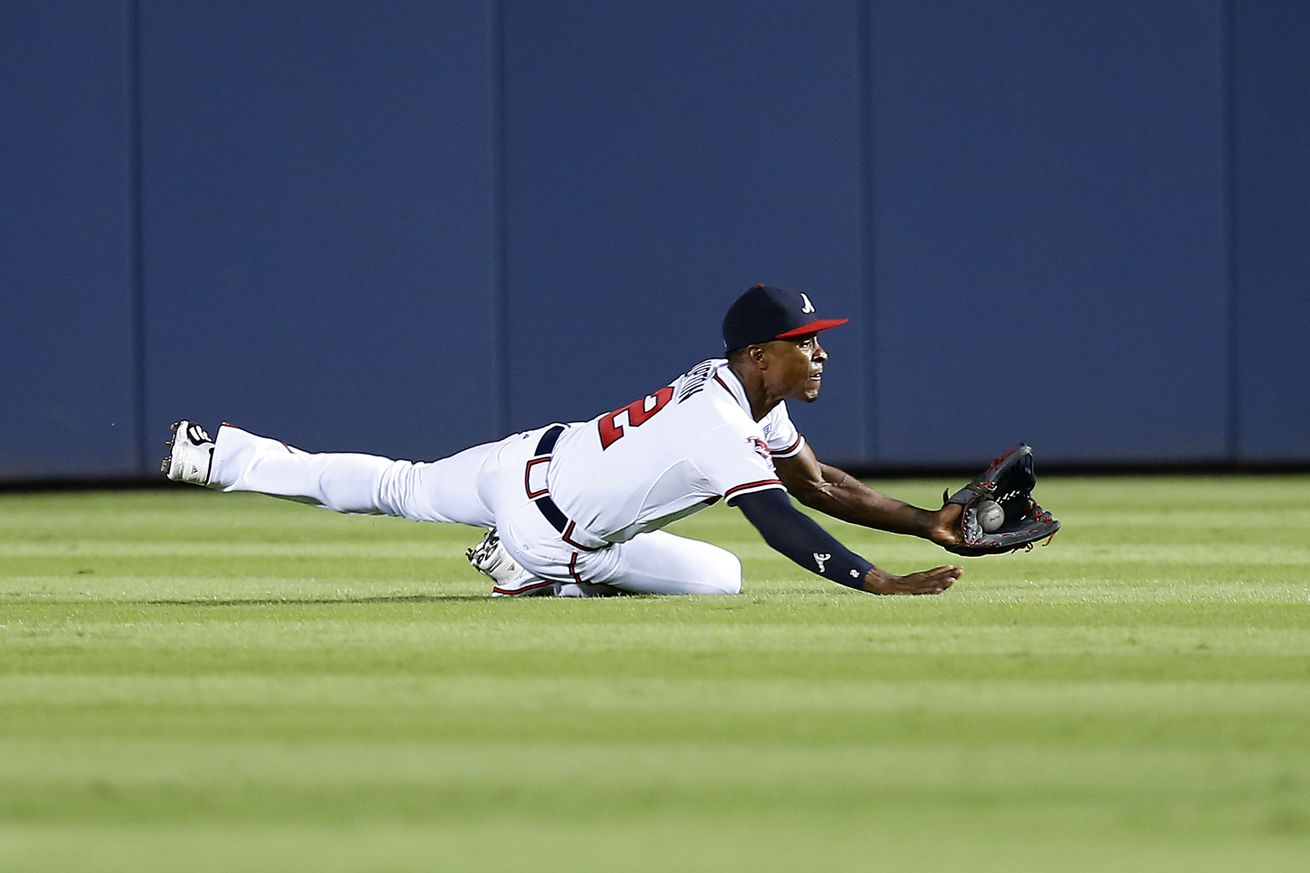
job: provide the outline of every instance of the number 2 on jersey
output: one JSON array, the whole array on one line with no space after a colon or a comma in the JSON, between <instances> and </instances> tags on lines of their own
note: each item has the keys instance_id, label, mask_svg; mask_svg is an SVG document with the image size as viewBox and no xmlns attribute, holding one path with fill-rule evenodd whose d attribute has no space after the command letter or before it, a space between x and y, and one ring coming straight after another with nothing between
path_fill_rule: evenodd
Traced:
<instances>
[{"instance_id":1,"label":"number 2 on jersey","mask_svg":"<svg viewBox=\"0 0 1310 873\"><path fill-rule=\"evenodd\" d=\"M617 409L599 418L599 431L602 449L606 449L625 435L625 426L619 423L621 417L626 413L628 426L639 427L668 404L674 395L673 386L665 386L654 393ZM653 406L647 406L653 400Z\"/></svg>"}]
</instances>

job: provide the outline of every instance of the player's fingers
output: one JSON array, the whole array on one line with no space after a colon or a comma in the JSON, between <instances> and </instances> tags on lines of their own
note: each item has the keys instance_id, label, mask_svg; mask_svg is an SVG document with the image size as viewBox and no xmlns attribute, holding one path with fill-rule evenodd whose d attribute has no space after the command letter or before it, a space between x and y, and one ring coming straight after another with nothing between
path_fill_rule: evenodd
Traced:
<instances>
[{"instance_id":1,"label":"player's fingers","mask_svg":"<svg viewBox=\"0 0 1310 873\"><path fill-rule=\"evenodd\" d=\"M957 575L951 575L949 574L941 577L941 583L937 593L944 591L953 585L958 577Z\"/></svg>"},{"instance_id":2,"label":"player's fingers","mask_svg":"<svg viewBox=\"0 0 1310 873\"><path fill-rule=\"evenodd\" d=\"M963 572L963 568L957 565L948 565L935 568L922 574L922 582L916 589L914 593L925 594L935 594L940 593L951 587Z\"/></svg>"}]
</instances>

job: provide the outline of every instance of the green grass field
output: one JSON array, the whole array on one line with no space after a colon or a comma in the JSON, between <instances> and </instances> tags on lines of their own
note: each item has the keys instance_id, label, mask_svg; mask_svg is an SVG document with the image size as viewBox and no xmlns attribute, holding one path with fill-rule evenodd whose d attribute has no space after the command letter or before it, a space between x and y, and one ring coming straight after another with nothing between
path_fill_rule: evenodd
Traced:
<instances>
[{"instance_id":1,"label":"green grass field","mask_svg":"<svg viewBox=\"0 0 1310 873\"><path fill-rule=\"evenodd\" d=\"M269 499L194 491L0 495L0 870L192 871L485 870L577 871L1136 870L1310 870L1310 478L1044 478L1038 494L1066 525L1049 549L967 562L966 577L943 597L888 599L859 595L805 574L768 550L735 511L715 508L672 529L722 544L744 557L747 584L736 599L494 600L461 557L475 530L341 516ZM829 529L879 564L903 572L941 563L945 554L927 544L828 522ZM894 481L884 490L929 505L946 482Z\"/></svg>"}]
</instances>

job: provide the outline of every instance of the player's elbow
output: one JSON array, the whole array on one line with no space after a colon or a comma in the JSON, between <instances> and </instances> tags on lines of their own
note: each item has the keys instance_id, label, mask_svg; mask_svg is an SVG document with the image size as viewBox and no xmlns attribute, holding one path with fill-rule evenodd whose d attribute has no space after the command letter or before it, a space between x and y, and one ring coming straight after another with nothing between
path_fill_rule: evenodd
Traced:
<instances>
[{"instance_id":1,"label":"player's elbow","mask_svg":"<svg viewBox=\"0 0 1310 873\"><path fill-rule=\"evenodd\" d=\"M803 505L812 508L821 508L830 495L830 486L825 482L804 479L796 482L790 482L786 485L788 493Z\"/></svg>"}]
</instances>

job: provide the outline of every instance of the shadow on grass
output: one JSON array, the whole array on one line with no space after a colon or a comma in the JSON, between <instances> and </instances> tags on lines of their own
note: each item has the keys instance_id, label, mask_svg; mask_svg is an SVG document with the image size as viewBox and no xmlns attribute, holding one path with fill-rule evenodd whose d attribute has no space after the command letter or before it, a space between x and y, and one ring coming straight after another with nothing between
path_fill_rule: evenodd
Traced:
<instances>
[{"instance_id":1,"label":"shadow on grass","mask_svg":"<svg viewBox=\"0 0 1310 873\"><path fill-rule=\"evenodd\" d=\"M256 605L329 605L407 603L478 602L493 600L489 595L449 594L415 595L340 597L333 598L317 597L309 598L291 597L235 598L216 599L206 598L182 599L156 599L119 602L171 606L233 606ZM509 600L514 598L496 598Z\"/></svg>"}]
</instances>

